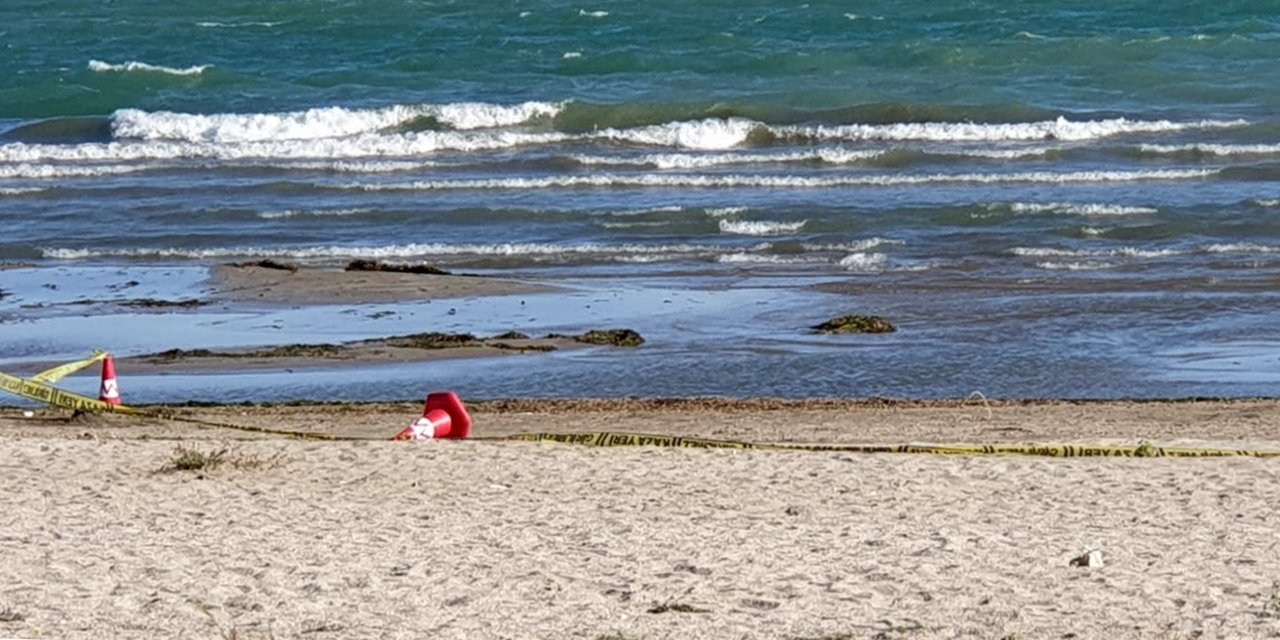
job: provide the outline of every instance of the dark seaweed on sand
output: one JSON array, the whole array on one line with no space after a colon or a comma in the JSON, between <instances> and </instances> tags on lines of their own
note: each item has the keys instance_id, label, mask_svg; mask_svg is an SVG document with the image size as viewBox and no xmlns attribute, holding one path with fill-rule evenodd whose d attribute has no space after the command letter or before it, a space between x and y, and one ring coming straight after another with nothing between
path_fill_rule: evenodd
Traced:
<instances>
[{"instance_id":1,"label":"dark seaweed on sand","mask_svg":"<svg viewBox=\"0 0 1280 640\"><path fill-rule=\"evenodd\" d=\"M400 336L395 336L380 340L368 341L384 343L389 346L425 349L441 349L471 346L481 346L481 341L472 334L446 333L435 332L422 333Z\"/></svg>"},{"instance_id":2,"label":"dark seaweed on sand","mask_svg":"<svg viewBox=\"0 0 1280 640\"><path fill-rule=\"evenodd\" d=\"M400 273L439 275L451 275L448 271L427 264L413 265L394 265L375 260L362 260L358 259L352 261L345 267L345 271L374 271Z\"/></svg>"},{"instance_id":3,"label":"dark seaweed on sand","mask_svg":"<svg viewBox=\"0 0 1280 640\"><path fill-rule=\"evenodd\" d=\"M282 270L292 272L296 272L299 268L296 264L288 263L283 263L268 259L237 263L233 263L229 266L238 267L255 267L269 269Z\"/></svg>"},{"instance_id":4,"label":"dark seaweed on sand","mask_svg":"<svg viewBox=\"0 0 1280 640\"><path fill-rule=\"evenodd\" d=\"M585 344L628 347L639 347L646 341L638 332L630 329L607 329L605 330L591 330L577 336L572 336L560 334L550 334L545 337L551 339L561 338L573 340Z\"/></svg>"},{"instance_id":5,"label":"dark seaweed on sand","mask_svg":"<svg viewBox=\"0 0 1280 640\"><path fill-rule=\"evenodd\" d=\"M150 298L142 298L122 301L117 303L120 306L126 307L147 308L167 308L171 307L184 308L194 308L207 305L210 302L194 299L178 300L174 301L154 299Z\"/></svg>"},{"instance_id":6,"label":"dark seaweed on sand","mask_svg":"<svg viewBox=\"0 0 1280 640\"><path fill-rule=\"evenodd\" d=\"M269 348L238 352L234 351L215 351L207 349L174 349L147 355L141 357L156 361L173 361L181 359L208 358L218 357L233 358L325 357L329 357L339 355L345 350L344 346L331 344L293 344Z\"/></svg>"},{"instance_id":7,"label":"dark seaweed on sand","mask_svg":"<svg viewBox=\"0 0 1280 640\"><path fill-rule=\"evenodd\" d=\"M810 327L815 333L824 334L867 333L890 333L896 331L896 327L883 318L876 316L852 315L846 315L829 320L821 324Z\"/></svg>"}]
</instances>

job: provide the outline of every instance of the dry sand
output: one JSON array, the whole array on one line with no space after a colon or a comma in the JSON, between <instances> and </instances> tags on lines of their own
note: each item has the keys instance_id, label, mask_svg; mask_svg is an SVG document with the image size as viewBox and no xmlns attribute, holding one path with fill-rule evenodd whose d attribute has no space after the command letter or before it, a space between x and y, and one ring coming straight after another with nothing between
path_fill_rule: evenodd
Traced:
<instances>
[{"instance_id":1,"label":"dry sand","mask_svg":"<svg viewBox=\"0 0 1280 640\"><path fill-rule=\"evenodd\" d=\"M1067 459L628 448L601 449L514 442L323 442L254 437L239 432L105 416L73 419L56 410L30 417L0 409L0 493L0 637L395 638L1225 638L1280 637L1280 459ZM1164 403L931 403L654 400L472 403L478 436L528 431L627 430L758 440L853 442L1050 441L1280 447L1280 401ZM385 439L407 424L421 406L404 404L176 409L188 417ZM230 462L213 471L169 471L178 445L207 454L226 448ZM1073 556L1099 549L1105 567L1069 567Z\"/></svg>"}]
</instances>

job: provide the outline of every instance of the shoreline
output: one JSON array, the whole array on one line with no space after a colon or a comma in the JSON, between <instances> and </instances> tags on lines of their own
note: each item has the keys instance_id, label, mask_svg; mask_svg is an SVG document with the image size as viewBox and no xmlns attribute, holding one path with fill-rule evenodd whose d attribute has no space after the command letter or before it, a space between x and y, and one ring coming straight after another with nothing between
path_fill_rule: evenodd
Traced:
<instances>
[{"instance_id":1,"label":"shoreline","mask_svg":"<svg viewBox=\"0 0 1280 640\"><path fill-rule=\"evenodd\" d=\"M516 280L494 276L342 270L338 267L302 266L295 270L214 265L228 274L213 279L207 266L97 265L15 272L0 303L0 321L6 329L4 370L21 375L44 363L78 359L98 348L125 358L165 352L227 352L228 358L194 358L161 364L124 362L123 376L140 378L135 398L155 403L187 400L398 399L393 391L404 379L486 397L665 396L820 396L962 397L976 391L993 397L1153 398L1270 396L1280 375L1280 345L1256 337L1263 328L1224 337L1194 322L1164 324L1156 334L1125 318L1138 311L1107 293L1095 302L1100 315L1067 309L1067 301L1029 297L971 299L968 295L934 296L891 287L829 293L813 289L824 278L766 273L715 276L631 277L576 279L543 273ZM582 349L545 355L540 349L449 349L311 358L273 353L292 346L339 345L431 332L495 336L516 332L531 336L568 335L613 327L640 331L649 343L637 350ZM846 315L881 317L899 329L892 334L814 335L812 326ZM1261 321L1253 308L1267 301L1253 298L1241 311L1241 332ZM337 302L374 296L388 296L389 303ZM261 376L247 384L241 373ZM430 361L450 358L448 367ZM392 268L433 268L410 264Z\"/></svg>"},{"instance_id":2,"label":"shoreline","mask_svg":"<svg viewBox=\"0 0 1280 640\"><path fill-rule=\"evenodd\" d=\"M1078 400L1013 400L959 399L950 400L719 398L576 398L463 400L475 420L474 436L501 436L533 432L624 432L767 443L1044 443L1048 442L1176 446L1280 448L1280 399ZM422 413L422 402L314 402L162 405L138 406L195 420L367 439L389 438ZM96 424L105 428L93 434L98 438L197 437L208 439L260 436L228 430L114 414L75 416L68 410L53 408L26 409L0 403L0 437L80 437Z\"/></svg>"}]
</instances>

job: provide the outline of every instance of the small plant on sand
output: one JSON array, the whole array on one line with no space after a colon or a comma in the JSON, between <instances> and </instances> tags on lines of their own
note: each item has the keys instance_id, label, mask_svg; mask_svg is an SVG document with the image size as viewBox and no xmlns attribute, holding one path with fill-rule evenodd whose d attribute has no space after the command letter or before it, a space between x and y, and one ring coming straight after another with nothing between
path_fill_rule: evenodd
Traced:
<instances>
[{"instance_id":1,"label":"small plant on sand","mask_svg":"<svg viewBox=\"0 0 1280 640\"><path fill-rule=\"evenodd\" d=\"M174 449L174 457L160 470L165 472L182 471L212 472L225 465L240 470L253 470L278 467L282 461L280 454L265 457L249 454L232 454L225 448L209 452L179 446Z\"/></svg>"},{"instance_id":2,"label":"small plant on sand","mask_svg":"<svg viewBox=\"0 0 1280 640\"><path fill-rule=\"evenodd\" d=\"M174 452L174 457L166 469L178 471L214 471L226 461L227 448L207 453L194 449L177 446Z\"/></svg>"},{"instance_id":3,"label":"small plant on sand","mask_svg":"<svg viewBox=\"0 0 1280 640\"><path fill-rule=\"evenodd\" d=\"M196 604L200 611L208 618L210 622L217 630L219 636L224 640L248 640L252 636L242 635L238 628L233 621L229 626L225 627L218 621L207 603L197 601ZM268 628L262 637L268 640L275 640L274 633Z\"/></svg>"},{"instance_id":4,"label":"small plant on sand","mask_svg":"<svg viewBox=\"0 0 1280 640\"><path fill-rule=\"evenodd\" d=\"M1261 608L1260 617L1269 618L1280 618L1280 581L1274 581L1270 593L1263 596L1263 600Z\"/></svg>"}]
</instances>

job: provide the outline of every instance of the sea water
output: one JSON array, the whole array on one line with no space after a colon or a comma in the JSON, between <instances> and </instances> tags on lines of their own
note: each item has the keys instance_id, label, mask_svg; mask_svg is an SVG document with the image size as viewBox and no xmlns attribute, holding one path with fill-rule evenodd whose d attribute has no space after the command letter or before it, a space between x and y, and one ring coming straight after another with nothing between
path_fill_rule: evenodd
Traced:
<instances>
[{"instance_id":1,"label":"sea water","mask_svg":"<svg viewBox=\"0 0 1280 640\"><path fill-rule=\"evenodd\" d=\"M127 354L181 347L355 338L428 330L586 330L607 322L640 328L649 340L640 350L596 350L518 359L276 375L269 384L235 375L136 379L135 398L415 398L427 386L450 386L478 396L601 395L958 396L1151 397L1275 395L1280 379L1280 163L1280 19L1271 3L931 2L463 2L406 0L243 2L31 0L0 6L0 262L27 266L0 271L0 363L69 355L93 343ZM139 314L89 302L137 297L127 281L175 299L207 293L186 274L219 263L263 257L333 267L357 258L430 263L450 270L549 281L569 290L540 313L507 313L510 301L474 302L447 318L418 303L395 306L380 325L362 308L196 310ZM900 327L895 335L811 336L808 326L847 312L885 316Z\"/></svg>"}]
</instances>

